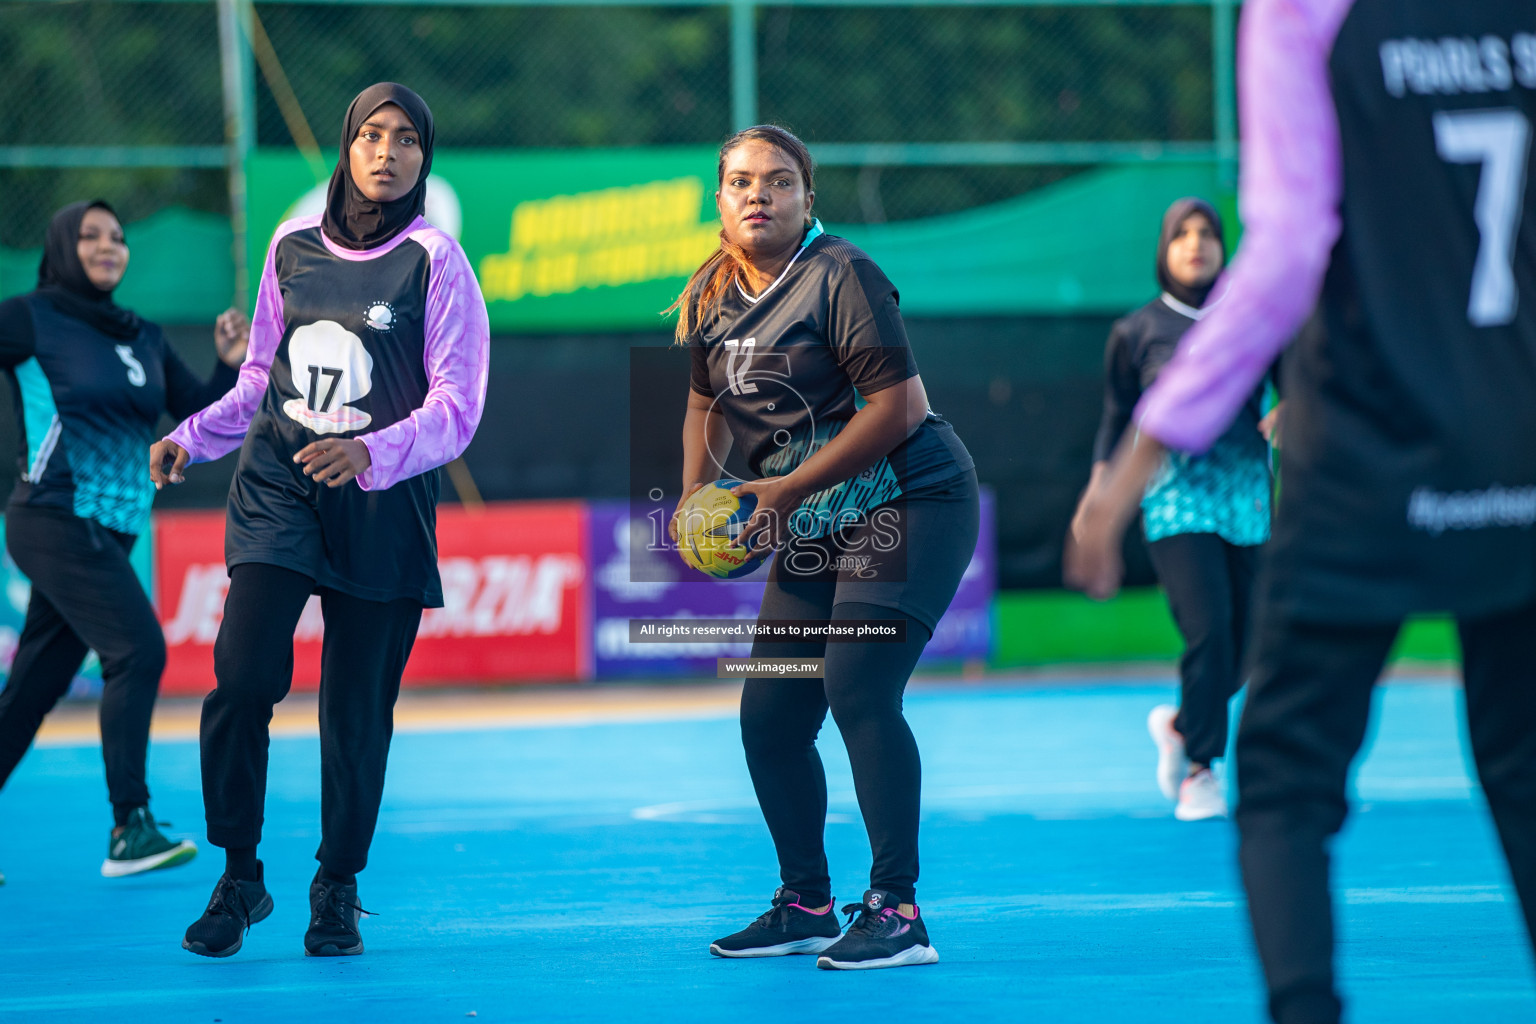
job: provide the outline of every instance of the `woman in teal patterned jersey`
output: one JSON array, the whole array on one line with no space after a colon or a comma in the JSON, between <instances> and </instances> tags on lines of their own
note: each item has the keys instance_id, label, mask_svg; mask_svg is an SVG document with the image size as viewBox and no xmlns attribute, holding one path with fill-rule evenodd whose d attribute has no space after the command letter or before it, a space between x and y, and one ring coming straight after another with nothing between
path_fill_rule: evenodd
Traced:
<instances>
[{"instance_id":1,"label":"woman in teal patterned jersey","mask_svg":"<svg viewBox=\"0 0 1536 1024\"><path fill-rule=\"evenodd\" d=\"M68 205L50 221L36 291L0 302L0 366L9 380L21 437L20 476L5 512L6 548L33 588L9 678L0 694L0 786L4 785L31 743L45 715L67 691L89 648L101 657L103 685L100 713L103 755L115 823L102 873L111 878L184 863L196 854L193 843L166 839L148 809L146 762L150 720L166 655L163 635L148 598L129 562L129 550L147 525L153 490L143 471L143 455L163 414L185 417L232 387L246 347L245 316L231 309L221 316L214 334L219 358L211 381L198 379L167 343L160 329L111 301L130 258L119 220L108 203L97 201Z\"/></svg>"},{"instance_id":2,"label":"woman in teal patterned jersey","mask_svg":"<svg viewBox=\"0 0 1536 1024\"><path fill-rule=\"evenodd\" d=\"M1269 538L1272 485L1268 441L1276 416L1263 414L1263 390L1252 394L1236 422L1204 456L1172 453L1143 496L1142 516L1148 551L1186 646L1180 664L1181 706L1160 705L1149 714L1148 726L1159 748L1158 781L1166 797L1178 800L1176 814L1182 821L1224 816L1227 805L1209 766L1224 753L1228 732L1228 702L1241 685L1257 550ZM1136 403L1174 353L1183 334L1198 321L1225 260L1221 220L1214 208L1200 199L1186 198L1175 202L1164 215L1155 264L1162 295L1113 325L1106 352L1106 381L1103 416L1095 444L1093 474L1078 514L1099 486L1107 461L1130 424Z\"/></svg>"}]
</instances>

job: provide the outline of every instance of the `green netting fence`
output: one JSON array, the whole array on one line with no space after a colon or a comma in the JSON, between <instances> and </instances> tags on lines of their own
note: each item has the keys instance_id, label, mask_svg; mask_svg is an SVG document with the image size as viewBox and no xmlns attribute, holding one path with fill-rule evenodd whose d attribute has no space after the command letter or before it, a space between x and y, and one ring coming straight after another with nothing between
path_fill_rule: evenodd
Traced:
<instances>
[{"instance_id":1,"label":"green netting fence","mask_svg":"<svg viewBox=\"0 0 1536 1024\"><path fill-rule=\"evenodd\" d=\"M315 168L330 165L342 112L357 89L378 79L404 80L426 96L438 113L438 147L455 153L708 146L739 125L772 119L809 140L820 165L818 211L828 223L898 227L1007 203L1106 166L1198 168L1229 184L1236 145L1231 76L1234 0L1045 0L916 2L821 0L813 3L677 2L250 2L246 0L0 0L0 91L14 99L0 110L0 294L28 288L43 227L52 211L75 198L99 195L114 201L129 224L149 223L152 238L192 255L182 280L149 281L141 260L131 280L157 296L185 298L182 316L198 316L233 295L241 281L248 204L245 174L253 153L302 150Z\"/></svg>"}]
</instances>

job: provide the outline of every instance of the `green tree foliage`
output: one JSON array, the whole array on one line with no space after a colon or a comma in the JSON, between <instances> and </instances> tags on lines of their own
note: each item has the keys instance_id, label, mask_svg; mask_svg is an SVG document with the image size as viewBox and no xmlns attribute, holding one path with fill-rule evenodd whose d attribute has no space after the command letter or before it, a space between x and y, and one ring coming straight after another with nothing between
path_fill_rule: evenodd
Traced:
<instances>
[{"instance_id":1,"label":"green tree foliage","mask_svg":"<svg viewBox=\"0 0 1536 1024\"><path fill-rule=\"evenodd\" d=\"M930 7L764 7L757 18L761 116L792 126L812 143L876 141L1200 140L1212 137L1209 6ZM716 142L730 130L729 21L725 7L519 7L258 2L258 14L328 164L346 104L358 90L376 80L401 80L424 94L437 114L439 144L452 147L604 147ZM0 93L12 100L0 108L0 138L8 145L217 145L224 139L217 27L213 2L0 2ZM48 214L68 201L90 195L108 197L132 221L168 203L227 213L226 185L218 171L94 169L78 171L0 170L0 246L35 247ZM946 212L1005 198L1064 176L1073 168L827 168L820 183L820 210L831 219L879 221ZM292 145L290 130L268 85L258 81L256 134L261 145Z\"/></svg>"},{"instance_id":2,"label":"green tree foliage","mask_svg":"<svg viewBox=\"0 0 1536 1024\"><path fill-rule=\"evenodd\" d=\"M809 137L824 141L1052 141L1207 140L1212 137L1211 22L1210 7L1079 6L1023 7L765 8L760 21L760 95L763 115L792 122Z\"/></svg>"},{"instance_id":3,"label":"green tree foliage","mask_svg":"<svg viewBox=\"0 0 1536 1024\"><path fill-rule=\"evenodd\" d=\"M215 6L211 3L9 3L0 3L0 96L0 144L66 146L221 145L224 134ZM126 220L136 220L172 203L227 214L227 186L222 172L179 168L0 169L0 246L25 249L39 247L46 221L57 208L79 199L102 197L114 203Z\"/></svg>"},{"instance_id":4,"label":"green tree foliage","mask_svg":"<svg viewBox=\"0 0 1536 1024\"><path fill-rule=\"evenodd\" d=\"M439 145L462 147L588 147L691 143L719 138L729 127L727 24L725 8L607 7L419 7L275 4L258 6L275 51L322 147L334 147L347 103L362 88L378 80L400 81L419 91L434 108ZM265 88L259 90L259 139L265 144L288 144L290 136L275 102Z\"/></svg>"}]
</instances>

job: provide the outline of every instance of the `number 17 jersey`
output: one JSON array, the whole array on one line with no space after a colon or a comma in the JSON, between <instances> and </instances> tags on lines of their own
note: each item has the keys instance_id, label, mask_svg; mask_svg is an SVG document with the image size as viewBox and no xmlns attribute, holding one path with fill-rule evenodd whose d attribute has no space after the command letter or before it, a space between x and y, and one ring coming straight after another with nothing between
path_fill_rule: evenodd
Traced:
<instances>
[{"instance_id":1,"label":"number 17 jersey","mask_svg":"<svg viewBox=\"0 0 1536 1024\"><path fill-rule=\"evenodd\" d=\"M171 434L199 462L240 446L239 460L230 491L225 540L227 566L261 562L309 575L318 585L371 601L410 599L432 608L443 602L436 558L435 509L440 489L436 469L463 452L477 425L484 396L488 331L485 308L472 272L457 242L420 219L397 238L371 251L334 248L323 236L316 216L280 226L269 253L252 327L252 349L233 393ZM358 439L370 450L371 466L357 480L335 488L314 482L293 459L306 445L331 438Z\"/></svg>"}]
</instances>

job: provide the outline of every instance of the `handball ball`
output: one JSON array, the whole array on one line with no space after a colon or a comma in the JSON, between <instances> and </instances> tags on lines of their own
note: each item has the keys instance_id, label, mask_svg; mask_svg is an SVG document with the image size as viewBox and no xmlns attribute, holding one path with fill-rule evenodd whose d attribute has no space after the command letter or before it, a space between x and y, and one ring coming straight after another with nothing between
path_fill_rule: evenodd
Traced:
<instances>
[{"instance_id":1,"label":"handball ball","mask_svg":"<svg viewBox=\"0 0 1536 1024\"><path fill-rule=\"evenodd\" d=\"M756 509L756 496L749 493L738 498L729 491L741 481L722 479L697 490L681 507L678 523L679 550L683 561L691 567L709 576L721 579L736 579L758 569L758 560L749 557L750 538L743 534L746 523Z\"/></svg>"}]
</instances>

